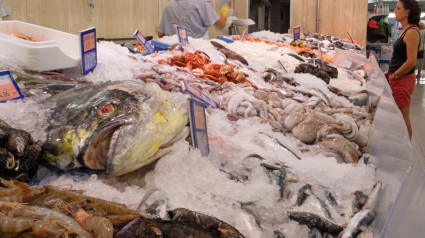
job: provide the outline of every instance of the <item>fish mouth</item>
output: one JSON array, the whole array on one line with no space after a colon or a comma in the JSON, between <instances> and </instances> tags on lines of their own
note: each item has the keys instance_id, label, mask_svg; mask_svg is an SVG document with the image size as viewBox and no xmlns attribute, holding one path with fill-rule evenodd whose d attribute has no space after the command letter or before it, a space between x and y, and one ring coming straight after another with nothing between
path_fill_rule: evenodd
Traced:
<instances>
[{"instance_id":1,"label":"fish mouth","mask_svg":"<svg viewBox=\"0 0 425 238\"><path fill-rule=\"evenodd\" d=\"M127 124L122 122L116 122L105 127L90 138L89 142L79 157L80 159L86 167L95 170L105 170L106 159L107 159L110 152L111 145L117 140L111 139L117 137L113 135L119 134Z\"/></svg>"}]
</instances>

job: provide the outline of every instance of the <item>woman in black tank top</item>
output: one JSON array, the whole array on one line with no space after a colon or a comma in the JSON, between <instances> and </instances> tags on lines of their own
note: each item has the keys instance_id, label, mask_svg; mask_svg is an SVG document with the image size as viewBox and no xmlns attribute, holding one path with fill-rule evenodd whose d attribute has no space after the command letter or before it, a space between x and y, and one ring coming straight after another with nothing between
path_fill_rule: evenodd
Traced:
<instances>
[{"instance_id":1,"label":"woman in black tank top","mask_svg":"<svg viewBox=\"0 0 425 238\"><path fill-rule=\"evenodd\" d=\"M415 68L417 57L417 53L420 42L420 37L418 25L420 19L421 9L418 2L415 0L399 0L394 11L395 15L395 19L393 20L400 22L402 26L402 31L398 38L394 43L393 48L393 55L387 72L390 86L392 90L394 99L402 114L410 137L412 136L412 130L409 115L410 111L411 93L412 95L416 83Z\"/></svg>"}]
</instances>

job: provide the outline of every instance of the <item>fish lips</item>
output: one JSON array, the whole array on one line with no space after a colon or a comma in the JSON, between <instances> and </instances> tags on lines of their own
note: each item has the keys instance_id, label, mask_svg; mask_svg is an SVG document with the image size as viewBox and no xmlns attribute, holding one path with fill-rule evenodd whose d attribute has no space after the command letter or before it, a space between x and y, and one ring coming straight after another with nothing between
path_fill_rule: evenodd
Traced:
<instances>
[{"instance_id":1,"label":"fish lips","mask_svg":"<svg viewBox=\"0 0 425 238\"><path fill-rule=\"evenodd\" d=\"M78 139L75 133L75 128L71 126L61 126L59 127L49 128L49 132L47 138L42 147L41 160L47 163L47 165L60 170L66 170L81 167L81 165L76 159L76 149L78 146Z\"/></svg>"},{"instance_id":2,"label":"fish lips","mask_svg":"<svg viewBox=\"0 0 425 238\"><path fill-rule=\"evenodd\" d=\"M90 137L84 147L81 151L77 157L78 161L88 168L95 170L105 170L106 160L113 154L114 146L117 142L118 135L120 135L129 128L132 124L129 120L123 119L115 120L105 125Z\"/></svg>"}]
</instances>

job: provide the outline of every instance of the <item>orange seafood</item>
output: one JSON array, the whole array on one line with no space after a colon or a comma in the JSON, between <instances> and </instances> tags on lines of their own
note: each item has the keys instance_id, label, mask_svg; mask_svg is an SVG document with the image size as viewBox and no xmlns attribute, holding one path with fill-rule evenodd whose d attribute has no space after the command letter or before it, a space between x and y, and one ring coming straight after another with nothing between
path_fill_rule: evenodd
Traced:
<instances>
[{"instance_id":1,"label":"orange seafood","mask_svg":"<svg viewBox=\"0 0 425 238\"><path fill-rule=\"evenodd\" d=\"M20 33L12 33L9 35L12 35L18 38L33 42L38 42L38 41L33 39L33 38Z\"/></svg>"},{"instance_id":2,"label":"orange seafood","mask_svg":"<svg viewBox=\"0 0 425 238\"><path fill-rule=\"evenodd\" d=\"M145 48L141 45L136 43L136 44L133 45L141 52L145 52Z\"/></svg>"},{"instance_id":3,"label":"orange seafood","mask_svg":"<svg viewBox=\"0 0 425 238\"><path fill-rule=\"evenodd\" d=\"M161 59L157 61L160 64L167 64L180 67L185 67L192 71L195 75L203 78L208 80L212 80L221 83L229 82L238 83L248 83L255 88L257 87L249 81L241 71L234 71L235 65L227 65L215 64L211 63L209 57L205 52L198 51L194 53L187 52L176 54L166 60Z\"/></svg>"}]
</instances>

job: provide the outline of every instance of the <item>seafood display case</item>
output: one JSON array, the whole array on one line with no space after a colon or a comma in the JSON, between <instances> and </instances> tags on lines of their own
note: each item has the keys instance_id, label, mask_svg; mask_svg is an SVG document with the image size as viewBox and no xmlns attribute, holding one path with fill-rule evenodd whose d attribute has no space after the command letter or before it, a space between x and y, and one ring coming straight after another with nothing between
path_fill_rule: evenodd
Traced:
<instances>
[{"instance_id":1,"label":"seafood display case","mask_svg":"<svg viewBox=\"0 0 425 238\"><path fill-rule=\"evenodd\" d=\"M423 221L422 217L425 211L424 197L423 190L425 186L425 166L423 156L411 144L404 120L393 98L391 89L375 57L371 56L367 58L361 55L342 50L335 50L334 64L352 69L364 68L368 74L367 87L370 103L376 103L377 107L374 118L367 151L371 156L369 162L376 166L376 181L383 181L381 196L376 208L376 217L372 225L374 236L387 238L398 237L420 237L423 230Z\"/></svg>"},{"instance_id":2,"label":"seafood display case","mask_svg":"<svg viewBox=\"0 0 425 238\"><path fill-rule=\"evenodd\" d=\"M402 116L393 99L391 90L378 64L377 59L372 56L367 58L362 54L358 54L345 50L336 49L333 58L333 64L353 71L361 69L367 73L366 88L368 96L368 103L374 110L372 127L367 147L368 161L373 167L375 181L382 181L382 190L379 200L375 209L376 217L371 226L375 237L420 237L423 224L421 218L425 210L425 205L422 201L425 196L421 191L425 186L425 168L422 157L411 144ZM0 50L9 49L11 51L4 51L21 57L27 69L42 71L76 66L80 64L78 37L73 35L64 35L60 32L36 26L31 26L17 22L8 21L4 23L0 22ZM176 119L175 131L160 129L166 133L167 138L160 142L165 144L184 134L183 128L188 124L184 116L185 105L185 96L175 97L177 104L170 106L162 102L169 99L161 89L152 83L149 95L155 95L149 102L153 108L160 108L152 105L163 105L162 115L169 113L170 118ZM131 91L142 85L134 82L110 82L107 88L98 86L102 89L114 87ZM107 167L109 175L121 175L134 168L128 162L118 164L125 166L122 170L112 171L115 165L112 160ZM17 32L24 32L42 42L31 42L9 35ZM155 121L147 123L143 121L138 128L158 128L162 126L168 126ZM152 44L159 49L169 48L167 43L153 40ZM106 169L96 164L90 164L89 156L86 165L92 165L91 169ZM140 130L140 138L151 138L145 130ZM127 145L132 140L127 133L127 138L119 141ZM166 162L162 159L163 168L173 164L171 159ZM59 95L59 98L81 99L73 94L67 97ZM110 107L98 107L106 110L99 113L107 113ZM224 47L217 43L211 43L215 48ZM125 56L122 60L131 60L135 57ZM90 91L84 95L99 95ZM62 57L68 57L70 60L58 60ZM224 145L222 150L219 154L226 153ZM47 143L53 144L57 141L53 139ZM80 101L74 105L86 105ZM146 95L141 94L137 96L143 99ZM213 168L208 166L213 166L206 163L205 168ZM145 118L151 119L155 117L150 115ZM60 113L60 118L68 118ZM251 233L251 237L261 237ZM152 180L156 175L149 174ZM232 215L229 219L238 220ZM141 108L148 108L144 103ZM220 178L228 179L220 174ZM141 62L131 62L137 65ZM145 87L142 92L148 92ZM91 101L82 98L81 101ZM119 47L114 53L119 52ZM59 108L67 108L65 105ZM174 110L180 107L184 109ZM153 130L148 132L155 134ZM218 179L215 183L221 183ZM109 44L104 46L113 47Z\"/></svg>"},{"instance_id":3,"label":"seafood display case","mask_svg":"<svg viewBox=\"0 0 425 238\"><path fill-rule=\"evenodd\" d=\"M421 219L425 207L420 198L424 196L421 191L424 187L425 175L423 167L423 159L412 146L406 129L404 125L404 120L396 105L392 96L392 92L375 58L372 55L369 59L369 64L365 67L370 67L368 87L369 91L379 90L377 95L380 99L373 122L368 151L371 156L370 162L376 165L376 181L383 181L383 188L380 200L377 205L376 210L377 215L373 224L373 228L375 236L388 238L395 237L419 237L423 229L420 224L423 219Z\"/></svg>"}]
</instances>

